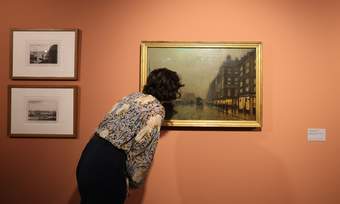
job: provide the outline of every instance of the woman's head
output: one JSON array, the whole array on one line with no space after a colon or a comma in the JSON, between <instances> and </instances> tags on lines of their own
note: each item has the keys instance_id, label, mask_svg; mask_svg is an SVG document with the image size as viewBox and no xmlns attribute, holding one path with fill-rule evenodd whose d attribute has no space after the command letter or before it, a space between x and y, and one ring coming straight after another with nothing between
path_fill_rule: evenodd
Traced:
<instances>
[{"instance_id":1,"label":"woman's head","mask_svg":"<svg viewBox=\"0 0 340 204\"><path fill-rule=\"evenodd\" d=\"M166 119L170 119L176 112L172 103L172 101L180 97L179 89L185 85L181 84L180 79L177 73L166 68L160 68L152 71L148 76L147 81L143 89L143 93L152 95L156 98L161 102L165 109L165 117Z\"/></svg>"},{"instance_id":2,"label":"woman's head","mask_svg":"<svg viewBox=\"0 0 340 204\"><path fill-rule=\"evenodd\" d=\"M148 76L147 81L143 89L143 93L152 95L156 98L161 102L172 101L180 97L179 89L184 85L180 83L180 79L177 73L166 68L160 68L152 71Z\"/></svg>"}]
</instances>

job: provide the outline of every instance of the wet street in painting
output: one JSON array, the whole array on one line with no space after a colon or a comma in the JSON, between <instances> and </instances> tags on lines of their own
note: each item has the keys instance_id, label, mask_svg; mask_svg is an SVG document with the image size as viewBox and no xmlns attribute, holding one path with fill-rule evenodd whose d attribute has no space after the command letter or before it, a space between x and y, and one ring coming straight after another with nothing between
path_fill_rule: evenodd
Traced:
<instances>
[{"instance_id":1,"label":"wet street in painting","mask_svg":"<svg viewBox=\"0 0 340 204\"><path fill-rule=\"evenodd\" d=\"M220 109L216 107L206 105L202 106L190 105L177 105L176 104L175 109L177 112L173 117L172 119L177 120L256 120L255 115L247 114L245 114L241 112L236 112L232 113L230 109L227 114L227 112Z\"/></svg>"}]
</instances>

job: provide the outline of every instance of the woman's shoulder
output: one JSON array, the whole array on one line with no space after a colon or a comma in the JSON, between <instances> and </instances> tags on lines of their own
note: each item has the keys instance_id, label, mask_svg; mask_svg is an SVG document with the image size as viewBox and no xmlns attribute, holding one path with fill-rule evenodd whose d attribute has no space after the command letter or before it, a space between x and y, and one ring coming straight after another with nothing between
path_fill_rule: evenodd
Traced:
<instances>
[{"instance_id":1,"label":"woman's shoulder","mask_svg":"<svg viewBox=\"0 0 340 204\"><path fill-rule=\"evenodd\" d=\"M129 94L122 98L123 101L132 100L134 100L138 98L143 96L143 93L139 92L133 92Z\"/></svg>"},{"instance_id":2,"label":"woman's shoulder","mask_svg":"<svg viewBox=\"0 0 340 204\"><path fill-rule=\"evenodd\" d=\"M136 104L144 105L152 103L160 103L154 96L147 94L145 94L141 92L134 92L130 94L124 97L123 97L122 101L126 101L124 102L130 101L138 103Z\"/></svg>"},{"instance_id":3,"label":"woman's shoulder","mask_svg":"<svg viewBox=\"0 0 340 204\"><path fill-rule=\"evenodd\" d=\"M151 102L157 102L157 99L155 98L151 95L145 94L141 92L134 92L130 94L123 97L121 101L124 103L134 103L138 104L143 105L147 104Z\"/></svg>"},{"instance_id":4,"label":"woman's shoulder","mask_svg":"<svg viewBox=\"0 0 340 204\"><path fill-rule=\"evenodd\" d=\"M137 95L140 96L136 98L135 101L139 106L143 107L144 110L147 110L147 114L153 115L158 114L160 115L164 115L164 108L160 101L156 98L154 96L147 94L141 93Z\"/></svg>"},{"instance_id":5,"label":"woman's shoulder","mask_svg":"<svg viewBox=\"0 0 340 204\"><path fill-rule=\"evenodd\" d=\"M158 99L151 95L140 92L134 92L124 97L123 98L120 103L127 104L131 104L129 105L134 106L141 107L143 110L150 111L154 114L158 112L162 115L164 114L164 108Z\"/></svg>"}]
</instances>

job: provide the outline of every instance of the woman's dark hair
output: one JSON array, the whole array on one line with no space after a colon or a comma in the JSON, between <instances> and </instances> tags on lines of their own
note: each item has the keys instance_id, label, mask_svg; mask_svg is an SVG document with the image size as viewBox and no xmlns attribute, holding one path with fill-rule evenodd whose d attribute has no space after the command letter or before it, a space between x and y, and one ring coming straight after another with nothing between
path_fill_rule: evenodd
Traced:
<instances>
[{"instance_id":1,"label":"woman's dark hair","mask_svg":"<svg viewBox=\"0 0 340 204\"><path fill-rule=\"evenodd\" d=\"M143 88L143 93L152 95L156 98L162 103L165 108L166 113L166 117L167 119L172 116L174 112L173 108L172 101L180 97L179 89L184 86L180 81L180 79L177 73L166 68L159 68L154 70L148 75L146 84Z\"/></svg>"},{"instance_id":2,"label":"woman's dark hair","mask_svg":"<svg viewBox=\"0 0 340 204\"><path fill-rule=\"evenodd\" d=\"M176 99L180 97L179 90L179 88L183 86L183 84L181 84L180 79L176 72L170 70L166 68L160 68L152 71L148 76L147 81L143 89L143 93L152 95L156 98L161 102L166 101L171 101Z\"/></svg>"}]
</instances>

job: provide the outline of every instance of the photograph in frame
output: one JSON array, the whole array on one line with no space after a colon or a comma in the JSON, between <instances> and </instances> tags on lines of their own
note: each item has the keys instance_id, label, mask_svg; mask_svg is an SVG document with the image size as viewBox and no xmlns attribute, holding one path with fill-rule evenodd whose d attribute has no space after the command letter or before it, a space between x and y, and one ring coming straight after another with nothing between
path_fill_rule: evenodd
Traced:
<instances>
[{"instance_id":1,"label":"photograph in frame","mask_svg":"<svg viewBox=\"0 0 340 204\"><path fill-rule=\"evenodd\" d=\"M71 137L76 137L77 117L77 104L78 86L29 86L11 85L8 87L9 101L9 107L8 116L9 120L8 129L8 134L12 137L54 137L58 138Z\"/></svg>"},{"instance_id":2,"label":"photograph in frame","mask_svg":"<svg viewBox=\"0 0 340 204\"><path fill-rule=\"evenodd\" d=\"M26 110L27 116L27 121L38 122L57 122L58 108L58 102L56 99L52 100L42 98L38 99L30 98L27 102L26 106L27 108L27 112Z\"/></svg>"},{"instance_id":3,"label":"photograph in frame","mask_svg":"<svg viewBox=\"0 0 340 204\"><path fill-rule=\"evenodd\" d=\"M261 128L262 124L261 76L262 72L261 61L261 43L257 42L249 43L222 43L200 42L164 42L149 41L141 43L141 70L140 87L144 86L148 74L155 69L165 67L177 72L181 78L182 82L185 86L180 91L182 96L178 100L174 101L175 113L171 119L165 119L164 126L205 127L240 127Z\"/></svg>"},{"instance_id":4,"label":"photograph in frame","mask_svg":"<svg viewBox=\"0 0 340 204\"><path fill-rule=\"evenodd\" d=\"M58 46L60 49L60 45L57 44L59 43L47 42L44 43L42 42L38 43L29 43L27 53L29 53L29 59L27 59L28 63L28 64L33 65L39 64L46 65L58 65L58 61L60 61L58 54L61 51L58 51Z\"/></svg>"},{"instance_id":5,"label":"photograph in frame","mask_svg":"<svg viewBox=\"0 0 340 204\"><path fill-rule=\"evenodd\" d=\"M78 31L77 29L55 29L51 30L25 29L11 29L11 41L12 39L11 48L12 48L11 55L11 67L10 75L11 79L18 80L77 80L78 78Z\"/></svg>"}]
</instances>

